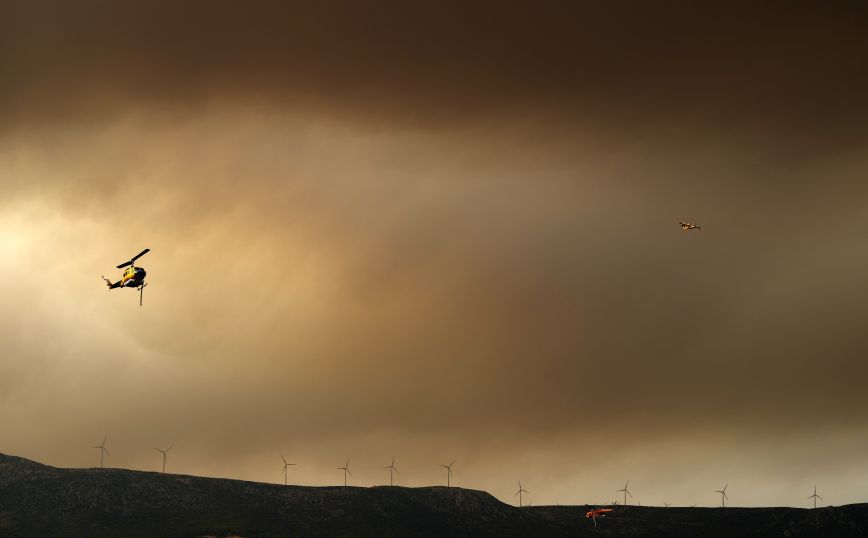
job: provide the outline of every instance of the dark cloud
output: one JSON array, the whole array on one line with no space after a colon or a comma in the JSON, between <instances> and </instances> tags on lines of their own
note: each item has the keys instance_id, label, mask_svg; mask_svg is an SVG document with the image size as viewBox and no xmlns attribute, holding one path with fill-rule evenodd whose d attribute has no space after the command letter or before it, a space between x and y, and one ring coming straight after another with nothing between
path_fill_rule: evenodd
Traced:
<instances>
[{"instance_id":1,"label":"dark cloud","mask_svg":"<svg viewBox=\"0 0 868 538\"><path fill-rule=\"evenodd\" d=\"M855 118L864 119L863 95L866 84L866 11L860 3L726 3L714 6L683 2L662 6L639 2L545 2L533 4L510 2L380 2L254 3L241 9L233 2L148 3L144 4L37 2L13 3L8 6L2 46L5 112L25 118L40 112L53 119L70 114L77 120L91 118L99 112L117 114L139 102L192 105L218 96L271 101L396 121L461 121L480 116L521 115L545 110L567 122L586 121L601 130L600 120L642 130L644 122L715 123L712 131L733 124L761 129L822 131L821 141L844 129L836 144L853 134Z\"/></svg>"}]
</instances>

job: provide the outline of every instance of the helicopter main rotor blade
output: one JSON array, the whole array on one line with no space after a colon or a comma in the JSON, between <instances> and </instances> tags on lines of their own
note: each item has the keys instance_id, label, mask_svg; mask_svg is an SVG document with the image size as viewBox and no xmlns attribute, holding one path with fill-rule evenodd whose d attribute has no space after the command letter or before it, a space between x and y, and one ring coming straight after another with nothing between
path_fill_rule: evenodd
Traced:
<instances>
[{"instance_id":1,"label":"helicopter main rotor blade","mask_svg":"<svg viewBox=\"0 0 868 538\"><path fill-rule=\"evenodd\" d=\"M116 267L119 269L128 266L134 263L137 259L150 251L150 250L151 249L147 248L141 252L130 260L121 264Z\"/></svg>"},{"instance_id":2,"label":"helicopter main rotor blade","mask_svg":"<svg viewBox=\"0 0 868 538\"><path fill-rule=\"evenodd\" d=\"M133 262L137 261L136 260L150 251L150 250L148 247L141 252L135 256L129 261Z\"/></svg>"}]
</instances>

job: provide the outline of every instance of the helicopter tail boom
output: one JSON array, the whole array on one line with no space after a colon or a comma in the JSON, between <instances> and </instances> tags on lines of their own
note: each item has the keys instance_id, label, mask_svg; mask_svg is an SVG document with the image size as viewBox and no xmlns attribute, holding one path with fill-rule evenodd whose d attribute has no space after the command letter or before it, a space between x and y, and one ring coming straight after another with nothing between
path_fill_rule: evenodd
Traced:
<instances>
[{"instance_id":1,"label":"helicopter tail boom","mask_svg":"<svg viewBox=\"0 0 868 538\"><path fill-rule=\"evenodd\" d=\"M102 277L103 279L106 283L109 289L114 289L122 286L120 281L113 283L107 278L103 276Z\"/></svg>"}]
</instances>

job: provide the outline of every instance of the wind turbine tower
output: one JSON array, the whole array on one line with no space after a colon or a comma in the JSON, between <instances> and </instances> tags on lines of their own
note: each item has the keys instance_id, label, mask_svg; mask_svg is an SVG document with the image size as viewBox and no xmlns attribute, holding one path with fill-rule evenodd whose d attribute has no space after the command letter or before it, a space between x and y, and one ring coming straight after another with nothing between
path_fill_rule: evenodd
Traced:
<instances>
[{"instance_id":1,"label":"wind turbine tower","mask_svg":"<svg viewBox=\"0 0 868 538\"><path fill-rule=\"evenodd\" d=\"M728 486L728 484L721 490L716 490L715 493L720 493L721 495L722 507L725 507L725 500L729 498L728 497L726 493L726 490Z\"/></svg>"},{"instance_id":2,"label":"wind turbine tower","mask_svg":"<svg viewBox=\"0 0 868 538\"><path fill-rule=\"evenodd\" d=\"M632 499L632 495L630 492L628 488L629 484L628 480L624 488L615 491L618 492L623 492L624 494L624 505L626 508L627 504L627 495L629 495Z\"/></svg>"},{"instance_id":3,"label":"wind turbine tower","mask_svg":"<svg viewBox=\"0 0 868 538\"><path fill-rule=\"evenodd\" d=\"M807 499L813 499L813 506L815 510L817 506L817 499L824 500L817 493L816 485L815 484L813 494Z\"/></svg>"},{"instance_id":4,"label":"wind turbine tower","mask_svg":"<svg viewBox=\"0 0 868 538\"><path fill-rule=\"evenodd\" d=\"M440 466L446 469L447 473L447 487L451 487L452 466L454 465L455 461L454 459L449 465L445 465L441 464Z\"/></svg>"},{"instance_id":5,"label":"wind turbine tower","mask_svg":"<svg viewBox=\"0 0 868 538\"><path fill-rule=\"evenodd\" d=\"M344 471L344 485L346 488L347 484L347 475L352 476L352 475L349 468L349 462L350 460L349 457L345 465L345 466L338 468Z\"/></svg>"},{"instance_id":6,"label":"wind turbine tower","mask_svg":"<svg viewBox=\"0 0 868 538\"><path fill-rule=\"evenodd\" d=\"M393 459L390 465L383 468L390 470L390 486L393 486L393 475L395 472L399 472L395 465L395 457L393 457Z\"/></svg>"},{"instance_id":7,"label":"wind turbine tower","mask_svg":"<svg viewBox=\"0 0 868 538\"><path fill-rule=\"evenodd\" d=\"M284 484L286 487L287 483L287 479L288 467L296 465L295 463L288 463L283 455L281 455L284 464L283 471L282 471L284 475Z\"/></svg>"},{"instance_id":8,"label":"wind turbine tower","mask_svg":"<svg viewBox=\"0 0 868 538\"><path fill-rule=\"evenodd\" d=\"M167 452L173 447L171 446L164 450L156 448L154 450L159 452L162 453L162 473L166 474L165 473L165 471L167 456Z\"/></svg>"},{"instance_id":9,"label":"wind turbine tower","mask_svg":"<svg viewBox=\"0 0 868 538\"><path fill-rule=\"evenodd\" d=\"M521 483L519 480L518 485L518 490L515 495L519 496L520 505L518 506L522 507L523 503L522 502L522 493L528 493L530 492L524 489L523 488Z\"/></svg>"},{"instance_id":10,"label":"wind turbine tower","mask_svg":"<svg viewBox=\"0 0 868 538\"><path fill-rule=\"evenodd\" d=\"M103 467L104 459L104 455L108 454L109 455L110 455L106 448L105 447L105 443L107 439L107 435L106 435L102 443L99 445L92 447L92 448L96 449L100 449L100 467L102 468Z\"/></svg>"}]
</instances>

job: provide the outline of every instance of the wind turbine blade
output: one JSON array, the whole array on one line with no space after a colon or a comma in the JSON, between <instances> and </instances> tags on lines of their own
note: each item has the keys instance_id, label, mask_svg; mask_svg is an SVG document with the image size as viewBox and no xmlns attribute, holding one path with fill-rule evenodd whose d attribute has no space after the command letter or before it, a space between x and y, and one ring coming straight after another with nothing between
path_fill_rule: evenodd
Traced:
<instances>
[{"instance_id":1,"label":"wind turbine blade","mask_svg":"<svg viewBox=\"0 0 868 538\"><path fill-rule=\"evenodd\" d=\"M174 446L172 446L168 447L165 451L166 452L170 451L173 447Z\"/></svg>"},{"instance_id":2,"label":"wind turbine blade","mask_svg":"<svg viewBox=\"0 0 868 538\"><path fill-rule=\"evenodd\" d=\"M395 467L393 467L394 471L399 474L400 474L397 468Z\"/></svg>"},{"instance_id":3,"label":"wind turbine blade","mask_svg":"<svg viewBox=\"0 0 868 538\"><path fill-rule=\"evenodd\" d=\"M346 470L349 475L349 476L353 476L350 470L349 469L348 467Z\"/></svg>"},{"instance_id":4,"label":"wind turbine blade","mask_svg":"<svg viewBox=\"0 0 868 538\"><path fill-rule=\"evenodd\" d=\"M103 446L102 449L107 455L110 455L109 451Z\"/></svg>"},{"instance_id":5,"label":"wind turbine blade","mask_svg":"<svg viewBox=\"0 0 868 538\"><path fill-rule=\"evenodd\" d=\"M449 467L451 468L454 464L456 460L454 460L450 463Z\"/></svg>"}]
</instances>

